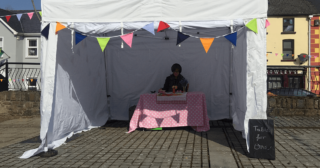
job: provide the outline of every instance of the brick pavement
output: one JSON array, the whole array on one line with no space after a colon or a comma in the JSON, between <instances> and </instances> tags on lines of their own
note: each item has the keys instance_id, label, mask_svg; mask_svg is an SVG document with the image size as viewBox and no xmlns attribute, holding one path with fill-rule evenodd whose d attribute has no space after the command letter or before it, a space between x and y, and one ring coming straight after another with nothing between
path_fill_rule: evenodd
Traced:
<instances>
[{"instance_id":1,"label":"brick pavement","mask_svg":"<svg viewBox=\"0 0 320 168\"><path fill-rule=\"evenodd\" d=\"M36 156L29 159L18 159L24 151L38 147L40 143L30 141L26 143L17 143L4 147L0 148L0 167L109 167L135 167L140 168L153 167L227 167L225 166L217 166L223 161L223 157L227 159L233 158L237 167L320 167L320 143L318 142L320 135L319 118L301 117L275 117L276 151L276 160L272 161L261 159L256 159L247 157L245 140L242 138L241 133L233 129L230 122L226 121L211 121L212 130L206 133L198 133L187 127L170 129L162 131L145 131L139 130L129 134L124 134L127 130L127 122L112 122L101 128L82 133L77 137L58 148L59 155L49 158L43 158ZM221 162L217 161L219 155L223 156ZM219 146L212 148L213 143Z\"/></svg>"}]
</instances>

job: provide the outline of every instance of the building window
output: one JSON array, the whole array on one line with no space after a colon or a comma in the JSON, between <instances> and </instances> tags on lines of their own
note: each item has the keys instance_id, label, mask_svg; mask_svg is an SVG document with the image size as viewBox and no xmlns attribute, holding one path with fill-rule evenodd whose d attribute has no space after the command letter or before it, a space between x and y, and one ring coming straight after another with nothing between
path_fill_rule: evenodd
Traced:
<instances>
[{"instance_id":1,"label":"building window","mask_svg":"<svg viewBox=\"0 0 320 168\"><path fill-rule=\"evenodd\" d=\"M289 88L303 88L302 77L300 76L296 76L294 77L288 77L289 81Z\"/></svg>"},{"instance_id":2,"label":"building window","mask_svg":"<svg viewBox=\"0 0 320 168\"><path fill-rule=\"evenodd\" d=\"M294 18L284 18L283 21L283 32L293 32L294 30Z\"/></svg>"},{"instance_id":3,"label":"building window","mask_svg":"<svg viewBox=\"0 0 320 168\"><path fill-rule=\"evenodd\" d=\"M291 60L293 59L294 51L294 40L283 40L283 60Z\"/></svg>"},{"instance_id":4,"label":"building window","mask_svg":"<svg viewBox=\"0 0 320 168\"><path fill-rule=\"evenodd\" d=\"M0 48L2 51L3 47L3 41L4 41L2 36L1 38L0 36Z\"/></svg>"},{"instance_id":5,"label":"building window","mask_svg":"<svg viewBox=\"0 0 320 168\"><path fill-rule=\"evenodd\" d=\"M267 85L268 90L271 89L272 89L282 88L283 84L283 81L282 76L268 76L268 84L267 82L268 87Z\"/></svg>"},{"instance_id":6,"label":"building window","mask_svg":"<svg viewBox=\"0 0 320 168\"><path fill-rule=\"evenodd\" d=\"M29 58L37 58L38 56L38 39L28 39L30 38L26 39L26 49L27 49L26 53L26 57Z\"/></svg>"}]
</instances>

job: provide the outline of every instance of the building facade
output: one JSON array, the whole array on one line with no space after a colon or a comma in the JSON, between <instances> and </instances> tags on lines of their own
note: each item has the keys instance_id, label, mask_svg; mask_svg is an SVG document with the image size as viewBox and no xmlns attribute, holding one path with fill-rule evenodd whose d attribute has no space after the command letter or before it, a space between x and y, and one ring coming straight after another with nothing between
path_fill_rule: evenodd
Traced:
<instances>
[{"instance_id":1,"label":"building facade","mask_svg":"<svg viewBox=\"0 0 320 168\"><path fill-rule=\"evenodd\" d=\"M311 71L309 67L313 58L310 58L311 52L310 53L311 46L310 39L311 33L310 29L311 15L318 12L318 10L314 3L309 0L285 0L281 1L275 0L269 0L268 20L271 24L267 29L267 70L268 76L267 83L268 89L285 88L299 88L311 91L312 84L311 83Z\"/></svg>"}]
</instances>

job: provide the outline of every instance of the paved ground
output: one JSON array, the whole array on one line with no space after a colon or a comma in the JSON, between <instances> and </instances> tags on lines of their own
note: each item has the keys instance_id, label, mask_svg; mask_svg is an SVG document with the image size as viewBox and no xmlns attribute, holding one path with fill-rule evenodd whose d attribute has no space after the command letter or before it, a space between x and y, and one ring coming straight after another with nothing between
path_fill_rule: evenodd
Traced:
<instances>
[{"instance_id":1,"label":"paved ground","mask_svg":"<svg viewBox=\"0 0 320 168\"><path fill-rule=\"evenodd\" d=\"M272 161L261 159L255 159L247 157L245 141L241 136L241 133L233 129L229 121L211 121L211 131L204 133L198 133L189 128L179 128L160 131L145 131L139 130L129 134L124 134L127 130L127 122L114 122L108 123L105 127L82 133L67 142L67 144L62 146L57 149L59 153L57 156L49 158L42 158L38 156L23 160L18 158L24 151L38 147L40 143L37 137L32 133L39 132L39 119L13 120L0 123L0 139L6 142L0 144L0 167L109 167L135 167L139 168L150 167L242 167L320 167L320 122L319 118L302 117L276 117L275 122L276 161ZM26 133L30 130L38 130L34 132ZM3 137L10 137L4 140ZM13 142L12 139L18 139Z\"/></svg>"}]
</instances>

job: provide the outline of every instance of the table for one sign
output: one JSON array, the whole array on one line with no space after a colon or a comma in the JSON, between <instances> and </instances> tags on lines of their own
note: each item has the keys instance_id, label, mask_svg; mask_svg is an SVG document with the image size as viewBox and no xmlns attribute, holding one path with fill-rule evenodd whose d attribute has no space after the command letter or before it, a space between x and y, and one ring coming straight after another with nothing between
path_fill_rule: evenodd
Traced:
<instances>
[{"instance_id":1,"label":"table for one sign","mask_svg":"<svg viewBox=\"0 0 320 168\"><path fill-rule=\"evenodd\" d=\"M273 120L272 120L249 119L249 126L250 146L250 156L254 158L260 158L264 159L275 160L275 151L274 130L274 124Z\"/></svg>"}]
</instances>

